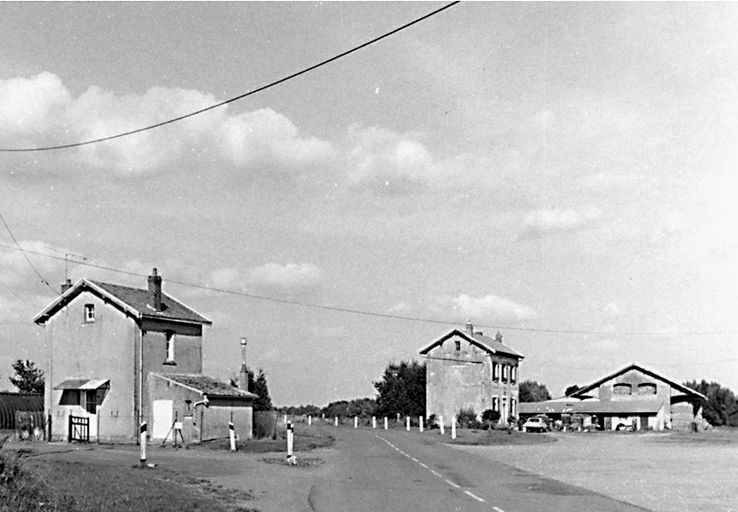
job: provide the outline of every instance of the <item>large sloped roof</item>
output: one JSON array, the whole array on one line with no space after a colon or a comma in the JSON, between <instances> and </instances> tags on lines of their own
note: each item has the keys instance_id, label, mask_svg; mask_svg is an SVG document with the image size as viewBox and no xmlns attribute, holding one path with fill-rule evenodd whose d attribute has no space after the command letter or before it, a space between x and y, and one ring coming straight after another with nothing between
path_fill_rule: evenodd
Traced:
<instances>
[{"instance_id":1,"label":"large sloped roof","mask_svg":"<svg viewBox=\"0 0 738 512\"><path fill-rule=\"evenodd\" d=\"M579 389L570 395L568 395L574 398L585 398L587 393L598 387L605 382L616 378L632 370L638 371L655 379L666 383L681 392L692 397L707 400L704 395L690 388L663 376L652 370L647 369L637 364L633 363L629 365L603 377L596 381Z\"/></svg>"},{"instance_id":2,"label":"large sloped roof","mask_svg":"<svg viewBox=\"0 0 738 512\"><path fill-rule=\"evenodd\" d=\"M212 397L224 397L246 399L254 399L258 396L248 391L242 390L231 385L208 376L199 374L166 374L152 373L152 375L191 389L205 395Z\"/></svg>"},{"instance_id":3,"label":"large sloped roof","mask_svg":"<svg viewBox=\"0 0 738 512\"><path fill-rule=\"evenodd\" d=\"M101 282L82 279L66 291L34 318L34 322L38 324L44 323L71 300L84 291L89 291L103 299L107 299L112 304L125 312L137 318L153 318L210 325L212 322L198 313L193 309L167 294L162 293L162 306L160 312L153 308L153 296L148 290Z\"/></svg>"},{"instance_id":4,"label":"large sloped roof","mask_svg":"<svg viewBox=\"0 0 738 512\"><path fill-rule=\"evenodd\" d=\"M432 349L446 340L454 336L459 336L463 338L487 352L491 354L502 354L511 356L520 359L524 359L523 355L501 342L484 335L478 331L471 334L464 330L456 328L447 333L419 350L421 355L426 355Z\"/></svg>"}]
</instances>

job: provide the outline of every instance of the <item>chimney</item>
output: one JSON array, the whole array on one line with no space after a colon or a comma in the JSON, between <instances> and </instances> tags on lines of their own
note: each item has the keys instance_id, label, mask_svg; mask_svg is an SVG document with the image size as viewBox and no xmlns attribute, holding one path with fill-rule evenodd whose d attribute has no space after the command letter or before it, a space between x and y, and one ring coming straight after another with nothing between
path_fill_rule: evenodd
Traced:
<instances>
[{"instance_id":1,"label":"chimney","mask_svg":"<svg viewBox=\"0 0 738 512\"><path fill-rule=\"evenodd\" d=\"M495 336L495 341L502 344L503 338L500 332L498 331Z\"/></svg>"},{"instance_id":2,"label":"chimney","mask_svg":"<svg viewBox=\"0 0 738 512\"><path fill-rule=\"evenodd\" d=\"M243 336L240 341L241 349L241 357L242 361L239 376L239 388L245 391L249 391L249 387L248 370L246 363L246 354L247 338Z\"/></svg>"},{"instance_id":3,"label":"chimney","mask_svg":"<svg viewBox=\"0 0 738 512\"><path fill-rule=\"evenodd\" d=\"M151 295L153 300L153 304L152 304L156 311L161 311L162 307L162 280L161 276L157 274L157 269L153 267L152 275L148 276L148 290Z\"/></svg>"},{"instance_id":4,"label":"chimney","mask_svg":"<svg viewBox=\"0 0 738 512\"><path fill-rule=\"evenodd\" d=\"M70 279L68 278L67 277L66 282L61 285L61 294L64 294L66 291L72 287L72 283Z\"/></svg>"},{"instance_id":5,"label":"chimney","mask_svg":"<svg viewBox=\"0 0 738 512\"><path fill-rule=\"evenodd\" d=\"M465 327L466 331L466 333L473 336L474 332L474 328L471 322L471 320L467 320Z\"/></svg>"}]
</instances>

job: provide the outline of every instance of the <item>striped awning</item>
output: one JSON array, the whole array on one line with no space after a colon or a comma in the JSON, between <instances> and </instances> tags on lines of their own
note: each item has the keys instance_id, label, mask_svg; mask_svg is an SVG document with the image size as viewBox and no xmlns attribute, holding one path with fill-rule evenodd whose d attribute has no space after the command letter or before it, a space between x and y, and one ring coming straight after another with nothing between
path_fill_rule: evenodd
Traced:
<instances>
[{"instance_id":1,"label":"striped awning","mask_svg":"<svg viewBox=\"0 0 738 512\"><path fill-rule=\"evenodd\" d=\"M54 390L94 390L105 387L109 387L109 379L68 379L53 387Z\"/></svg>"}]
</instances>

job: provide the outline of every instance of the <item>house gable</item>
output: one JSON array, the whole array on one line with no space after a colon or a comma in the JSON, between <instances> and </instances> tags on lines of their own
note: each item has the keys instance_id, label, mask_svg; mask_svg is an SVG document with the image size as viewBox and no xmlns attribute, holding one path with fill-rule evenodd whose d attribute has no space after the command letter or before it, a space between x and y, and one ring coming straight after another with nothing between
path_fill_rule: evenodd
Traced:
<instances>
[{"instance_id":1,"label":"house gable","mask_svg":"<svg viewBox=\"0 0 738 512\"><path fill-rule=\"evenodd\" d=\"M454 344L459 343L459 350L466 345L476 348L472 353L479 353L481 358L485 355L492 355L507 356L519 360L524 358L521 354L501 343L493 340L479 333L470 334L460 329L454 329L419 350L420 354L428 357L431 352L434 356L441 353L448 353L449 349L445 347L449 340Z\"/></svg>"}]
</instances>

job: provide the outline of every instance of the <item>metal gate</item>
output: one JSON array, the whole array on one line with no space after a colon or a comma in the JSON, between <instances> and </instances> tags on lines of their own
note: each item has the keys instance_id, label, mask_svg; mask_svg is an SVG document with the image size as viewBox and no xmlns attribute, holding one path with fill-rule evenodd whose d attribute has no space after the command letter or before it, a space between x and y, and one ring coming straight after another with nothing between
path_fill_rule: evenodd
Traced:
<instances>
[{"instance_id":1,"label":"metal gate","mask_svg":"<svg viewBox=\"0 0 738 512\"><path fill-rule=\"evenodd\" d=\"M72 441L89 442L89 425L90 421L89 418L73 416L69 415L68 442Z\"/></svg>"}]
</instances>

